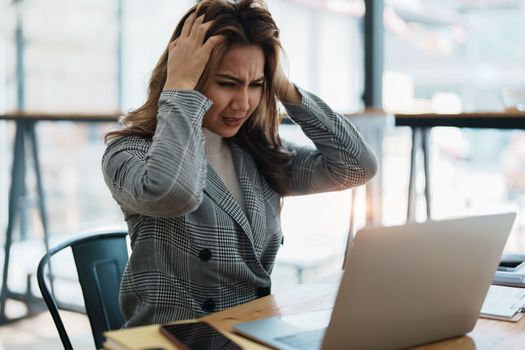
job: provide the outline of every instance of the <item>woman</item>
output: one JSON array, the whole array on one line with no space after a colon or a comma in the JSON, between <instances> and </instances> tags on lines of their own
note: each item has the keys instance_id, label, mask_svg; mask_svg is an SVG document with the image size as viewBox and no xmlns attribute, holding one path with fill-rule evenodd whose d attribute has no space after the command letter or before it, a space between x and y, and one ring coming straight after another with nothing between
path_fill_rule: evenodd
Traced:
<instances>
[{"instance_id":1,"label":"woman","mask_svg":"<svg viewBox=\"0 0 525 350\"><path fill-rule=\"evenodd\" d=\"M129 228L132 251L121 285L120 304L128 326L167 322L198 317L270 294L270 275L282 237L280 222L280 204L282 196L341 190L366 183L377 171L377 163L374 155L349 121L334 112L321 99L291 84L280 69L278 30L264 3L254 0L231 2L224 0L204 0L189 10L179 23L164 54L153 71L146 103L125 118L123 129L107 134L109 144L101 162L105 180L115 199L121 207ZM316 149L283 144L278 135L279 117L276 105L277 98L282 102L289 115L315 144Z\"/></svg>"}]
</instances>

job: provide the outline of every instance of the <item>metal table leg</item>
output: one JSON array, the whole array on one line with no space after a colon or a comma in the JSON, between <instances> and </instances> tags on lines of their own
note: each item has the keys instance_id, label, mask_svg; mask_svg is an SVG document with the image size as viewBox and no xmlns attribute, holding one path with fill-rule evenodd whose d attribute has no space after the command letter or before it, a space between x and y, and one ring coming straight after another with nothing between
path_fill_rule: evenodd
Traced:
<instances>
[{"instance_id":1,"label":"metal table leg","mask_svg":"<svg viewBox=\"0 0 525 350\"><path fill-rule=\"evenodd\" d=\"M411 127L412 135L411 155L410 160L410 168L408 190L407 216L407 222L415 222L415 214L416 186L417 158L417 153L419 142L420 129L416 127Z\"/></svg>"},{"instance_id":2,"label":"metal table leg","mask_svg":"<svg viewBox=\"0 0 525 350\"><path fill-rule=\"evenodd\" d=\"M423 128L422 133L422 147L424 168L425 186L425 198L426 208L427 220L431 220L431 191L430 187L431 183L430 178L430 157L429 148L430 128Z\"/></svg>"},{"instance_id":3,"label":"metal table leg","mask_svg":"<svg viewBox=\"0 0 525 350\"><path fill-rule=\"evenodd\" d=\"M410 170L408 190L407 222L415 222L416 210L416 200L417 196L416 191L417 167L417 155L418 149L421 145L423 156L423 160L425 184L425 199L427 220L431 220L431 202L430 179L430 164L429 141L431 129L426 127L411 127L412 133L412 143L410 163Z\"/></svg>"},{"instance_id":4,"label":"metal table leg","mask_svg":"<svg viewBox=\"0 0 525 350\"><path fill-rule=\"evenodd\" d=\"M16 123L16 133L15 137L13 163L11 173L11 184L9 193L8 222L6 233L4 263L3 267L2 284L0 292L0 324L8 323L25 317L31 314L46 309L41 299L32 294L30 275L27 279L27 289L25 293L15 293L9 290L8 281L9 267L15 222L19 221L20 225L21 237L25 239L27 227L21 207L21 202L26 201L26 141L30 144L37 184L38 206L43 226L45 249L49 249L47 218L44 202L44 196L41 178L40 165L38 157L38 150L35 131L35 121L21 120ZM22 316L14 319L8 318L5 312L7 299L11 299L23 301L27 306L28 314Z\"/></svg>"}]
</instances>

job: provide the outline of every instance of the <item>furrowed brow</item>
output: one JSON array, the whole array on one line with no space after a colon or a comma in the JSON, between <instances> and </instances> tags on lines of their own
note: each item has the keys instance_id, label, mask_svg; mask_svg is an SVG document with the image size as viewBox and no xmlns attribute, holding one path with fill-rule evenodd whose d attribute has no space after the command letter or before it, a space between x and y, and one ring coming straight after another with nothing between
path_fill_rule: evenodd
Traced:
<instances>
[{"instance_id":1,"label":"furrowed brow","mask_svg":"<svg viewBox=\"0 0 525 350\"><path fill-rule=\"evenodd\" d=\"M216 76L222 78L232 80L238 83L244 83L244 80L228 74L216 74ZM264 76L253 81L252 83L257 83L262 82L266 79L265 78Z\"/></svg>"},{"instance_id":2,"label":"furrowed brow","mask_svg":"<svg viewBox=\"0 0 525 350\"><path fill-rule=\"evenodd\" d=\"M222 78L235 81L236 82L241 83L245 82L243 80L231 75L225 74L216 74L216 76Z\"/></svg>"}]
</instances>

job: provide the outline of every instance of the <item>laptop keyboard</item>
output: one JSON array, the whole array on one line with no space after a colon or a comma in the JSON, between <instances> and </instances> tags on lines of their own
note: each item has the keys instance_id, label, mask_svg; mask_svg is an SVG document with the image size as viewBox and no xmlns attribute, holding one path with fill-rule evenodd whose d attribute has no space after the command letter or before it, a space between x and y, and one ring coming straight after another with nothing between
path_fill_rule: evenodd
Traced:
<instances>
[{"instance_id":1,"label":"laptop keyboard","mask_svg":"<svg viewBox=\"0 0 525 350\"><path fill-rule=\"evenodd\" d=\"M279 341L287 345L298 349L311 350L319 350L321 347L323 337L326 329L325 328L321 328L315 330L303 332L298 333L282 337L275 338L275 340Z\"/></svg>"}]
</instances>

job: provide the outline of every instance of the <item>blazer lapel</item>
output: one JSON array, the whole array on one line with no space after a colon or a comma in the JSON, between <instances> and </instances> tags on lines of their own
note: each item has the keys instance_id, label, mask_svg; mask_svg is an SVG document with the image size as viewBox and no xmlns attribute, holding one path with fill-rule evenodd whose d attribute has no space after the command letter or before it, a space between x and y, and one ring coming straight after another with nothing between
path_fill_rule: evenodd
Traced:
<instances>
[{"instance_id":1,"label":"blazer lapel","mask_svg":"<svg viewBox=\"0 0 525 350\"><path fill-rule=\"evenodd\" d=\"M256 165L251 156L234 143L230 142L233 158L246 209L246 214L252 229L253 241L258 257L261 256L263 247L266 237L266 208L262 188L261 175L258 170Z\"/></svg>"},{"instance_id":2,"label":"blazer lapel","mask_svg":"<svg viewBox=\"0 0 525 350\"><path fill-rule=\"evenodd\" d=\"M253 234L248 220L244 212L233 197L220 177L213 169L210 165L208 165L207 172L207 183L204 190L216 203L220 207L225 211L237 222L247 235L253 245L254 245Z\"/></svg>"}]
</instances>

